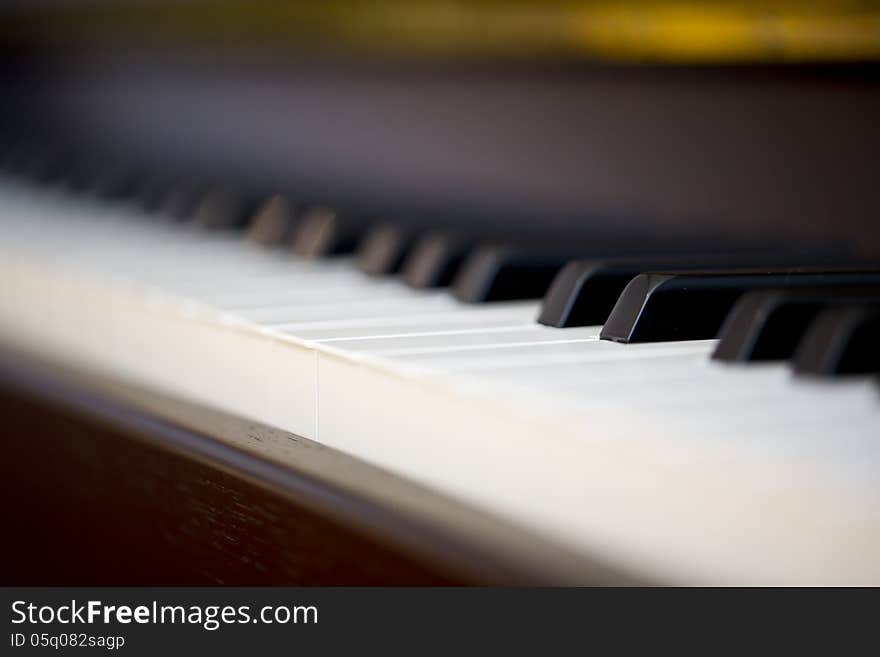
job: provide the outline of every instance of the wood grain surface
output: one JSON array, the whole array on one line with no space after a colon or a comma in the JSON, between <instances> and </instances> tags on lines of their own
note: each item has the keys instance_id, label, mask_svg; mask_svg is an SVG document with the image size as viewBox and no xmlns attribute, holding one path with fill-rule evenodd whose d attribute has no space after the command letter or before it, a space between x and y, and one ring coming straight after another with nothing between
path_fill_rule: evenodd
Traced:
<instances>
[{"instance_id":1,"label":"wood grain surface","mask_svg":"<svg viewBox=\"0 0 880 657\"><path fill-rule=\"evenodd\" d=\"M447 584L461 581L390 546L381 544L284 497L223 470L151 444L116 427L40 399L0 388L0 411L4 418L0 480L3 492L3 584L31 585L392 584Z\"/></svg>"}]
</instances>

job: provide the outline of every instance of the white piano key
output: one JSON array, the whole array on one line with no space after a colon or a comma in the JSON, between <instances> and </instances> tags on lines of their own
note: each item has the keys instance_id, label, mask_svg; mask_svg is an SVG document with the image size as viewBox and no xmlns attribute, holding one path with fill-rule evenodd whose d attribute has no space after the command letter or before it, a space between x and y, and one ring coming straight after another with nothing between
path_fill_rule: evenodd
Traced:
<instances>
[{"instance_id":1,"label":"white piano key","mask_svg":"<svg viewBox=\"0 0 880 657\"><path fill-rule=\"evenodd\" d=\"M489 306L465 306L453 311L437 313L417 313L409 315L307 322L285 326L284 332L306 339L331 345L337 340L368 339L379 336L389 337L415 333L423 333L441 330L472 330L505 328L533 322L539 311L539 304L533 301L496 303Z\"/></svg>"},{"instance_id":2,"label":"white piano key","mask_svg":"<svg viewBox=\"0 0 880 657\"><path fill-rule=\"evenodd\" d=\"M502 345L496 348L482 349L478 348L431 350L393 355L396 360L447 372L464 372L545 363L550 365L588 360L638 359L647 354L672 352L691 354L697 352L708 355L709 347L704 340L699 343L659 343L635 345L624 345L597 339L597 327L583 327L583 329L558 329L563 336L572 330L583 330L585 338L527 345Z\"/></svg>"},{"instance_id":3,"label":"white piano key","mask_svg":"<svg viewBox=\"0 0 880 657\"><path fill-rule=\"evenodd\" d=\"M5 341L35 347L63 361L74 362L318 440L520 524L563 545L683 581L878 582L880 570L874 555L880 547L880 440L880 392L869 380L821 383L793 379L783 365L731 367L708 360L716 341L626 345L597 340L599 327L558 330L534 324L539 303L461 305L446 292L410 290L390 281L364 278L347 259L313 262L253 248L232 238L170 224L151 223L124 206L72 201L70 196L9 192L0 182L0 271L0 333Z\"/></svg>"},{"instance_id":4,"label":"white piano key","mask_svg":"<svg viewBox=\"0 0 880 657\"><path fill-rule=\"evenodd\" d=\"M491 349L498 346L507 347L517 345L524 346L546 342L567 343L582 340L598 340L598 334L592 329L572 329L564 333L533 322L529 324L491 329L473 329L438 331L431 331L419 334L409 334L386 336L377 336L369 339L333 340L333 347L344 351L369 353L392 358L398 355L405 355L468 350L472 348L480 348Z\"/></svg>"},{"instance_id":5,"label":"white piano key","mask_svg":"<svg viewBox=\"0 0 880 657\"><path fill-rule=\"evenodd\" d=\"M349 276L331 275L316 276L300 275L291 276L280 286L263 286L256 284L247 290L240 286L235 291L229 292L221 285L208 292L196 294L188 293L192 297L221 309L231 312L277 306L283 306L309 302L313 303L325 300L343 300L361 297L415 296L415 292L393 281L384 281L378 284L371 284L367 281Z\"/></svg>"},{"instance_id":6,"label":"white piano key","mask_svg":"<svg viewBox=\"0 0 880 657\"><path fill-rule=\"evenodd\" d=\"M283 332L290 327L309 321L324 321L349 318L359 320L386 316L435 312L455 312L460 304L444 293L427 293L424 297L414 299L397 297L348 302L344 304L333 302L310 305L274 307L239 311L236 315L274 331Z\"/></svg>"}]
</instances>

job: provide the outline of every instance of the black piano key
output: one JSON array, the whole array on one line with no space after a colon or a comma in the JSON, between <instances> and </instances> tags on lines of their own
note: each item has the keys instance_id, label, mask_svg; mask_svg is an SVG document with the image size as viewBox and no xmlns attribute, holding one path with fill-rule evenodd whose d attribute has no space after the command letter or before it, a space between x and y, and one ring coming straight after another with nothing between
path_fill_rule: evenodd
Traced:
<instances>
[{"instance_id":1,"label":"black piano key","mask_svg":"<svg viewBox=\"0 0 880 657\"><path fill-rule=\"evenodd\" d=\"M57 179L69 190L78 193L91 195L104 200L117 200L134 198L143 174L115 159L95 154L73 156L67 160L66 172L61 173Z\"/></svg>"},{"instance_id":2,"label":"black piano key","mask_svg":"<svg viewBox=\"0 0 880 657\"><path fill-rule=\"evenodd\" d=\"M17 156L14 144L8 144L4 143L0 149L0 175L7 177L13 177L15 173Z\"/></svg>"},{"instance_id":3,"label":"black piano key","mask_svg":"<svg viewBox=\"0 0 880 657\"><path fill-rule=\"evenodd\" d=\"M821 252L782 252L757 251L737 253L714 253L609 259L586 259L569 262L555 276L544 297L537 322L557 328L603 325L627 284L638 274L663 269L679 271L764 267L831 266L842 261L843 255L837 251Z\"/></svg>"},{"instance_id":4,"label":"black piano key","mask_svg":"<svg viewBox=\"0 0 880 657\"><path fill-rule=\"evenodd\" d=\"M12 178L27 177L26 172L27 169L26 164L29 159L33 157L33 153L34 149L33 145L29 144L20 136L9 135L4 140L2 151L0 154L0 169L4 175Z\"/></svg>"},{"instance_id":5,"label":"black piano key","mask_svg":"<svg viewBox=\"0 0 880 657\"><path fill-rule=\"evenodd\" d=\"M158 175L147 175L141 179L133 195L133 203L143 211L150 214L160 212L165 197L174 185L174 181Z\"/></svg>"},{"instance_id":6,"label":"black piano key","mask_svg":"<svg viewBox=\"0 0 880 657\"><path fill-rule=\"evenodd\" d=\"M70 191L77 193L88 193L95 187L97 179L102 176L102 166L94 156L81 155L75 159L61 181L63 186Z\"/></svg>"},{"instance_id":7,"label":"black piano key","mask_svg":"<svg viewBox=\"0 0 880 657\"><path fill-rule=\"evenodd\" d=\"M155 211L162 216L177 222L183 222L191 220L202 199L204 188L199 184L189 181L178 181L170 184L161 191Z\"/></svg>"},{"instance_id":8,"label":"black piano key","mask_svg":"<svg viewBox=\"0 0 880 657\"><path fill-rule=\"evenodd\" d=\"M312 259L353 253L365 229L364 222L349 219L343 220L334 209L324 206L314 206L305 210L297 222L294 232L291 249L296 254L302 257Z\"/></svg>"},{"instance_id":9,"label":"black piano key","mask_svg":"<svg viewBox=\"0 0 880 657\"><path fill-rule=\"evenodd\" d=\"M542 298L558 271L573 257L573 253L532 251L504 246L482 246L473 250L464 261L453 282L453 294L458 300L470 303Z\"/></svg>"},{"instance_id":10,"label":"black piano key","mask_svg":"<svg viewBox=\"0 0 880 657\"><path fill-rule=\"evenodd\" d=\"M654 272L641 274L628 283L614 307L600 333L602 339L626 343L710 339L716 337L727 314L741 295L750 290L776 288L865 286L880 285L880 271L799 269L686 272Z\"/></svg>"},{"instance_id":11,"label":"black piano key","mask_svg":"<svg viewBox=\"0 0 880 657\"><path fill-rule=\"evenodd\" d=\"M295 222L294 210L288 199L282 195L273 195L260 204L251 216L245 235L245 240L268 247L287 244L293 237Z\"/></svg>"},{"instance_id":12,"label":"black piano key","mask_svg":"<svg viewBox=\"0 0 880 657\"><path fill-rule=\"evenodd\" d=\"M466 256L474 248L471 241L440 233L432 233L418 239L405 259L401 269L401 278L406 284L416 288L433 288L449 286Z\"/></svg>"},{"instance_id":13,"label":"black piano key","mask_svg":"<svg viewBox=\"0 0 880 657\"><path fill-rule=\"evenodd\" d=\"M47 146L15 149L9 156L5 163L5 169L9 174L23 177L32 182L42 185L50 185L61 182L69 175L77 160L71 151L63 148Z\"/></svg>"},{"instance_id":14,"label":"black piano key","mask_svg":"<svg viewBox=\"0 0 880 657\"><path fill-rule=\"evenodd\" d=\"M20 142L12 145L5 154L4 163L4 170L7 175L18 178L39 181L39 172L51 162L42 154L36 152L32 146ZM61 173L62 177L66 172L68 167L64 167Z\"/></svg>"},{"instance_id":15,"label":"black piano key","mask_svg":"<svg viewBox=\"0 0 880 657\"><path fill-rule=\"evenodd\" d=\"M415 244L416 237L413 231L405 229L398 225L389 223L385 223L371 227L358 246L356 254L357 265L362 272L372 275L388 275L398 273L401 268L406 257Z\"/></svg>"},{"instance_id":16,"label":"black piano key","mask_svg":"<svg viewBox=\"0 0 880 657\"><path fill-rule=\"evenodd\" d=\"M101 199L110 200L127 200L133 197L137 189L140 174L135 171L123 168L114 170L108 169L96 172L88 184L87 191Z\"/></svg>"},{"instance_id":17,"label":"black piano key","mask_svg":"<svg viewBox=\"0 0 880 657\"><path fill-rule=\"evenodd\" d=\"M69 150L63 150L51 147L42 147L20 142L5 154L4 170L7 175L18 178L24 182L45 186L58 186L64 189L71 189L69 181L82 164L82 155Z\"/></svg>"},{"instance_id":18,"label":"black piano key","mask_svg":"<svg viewBox=\"0 0 880 657\"><path fill-rule=\"evenodd\" d=\"M712 356L713 359L731 362L741 362L783 360L791 357L812 320L828 305L880 300L880 287L874 288L849 288L753 291L745 294L739 299L727 317L719 334L720 340Z\"/></svg>"},{"instance_id":19,"label":"black piano key","mask_svg":"<svg viewBox=\"0 0 880 657\"><path fill-rule=\"evenodd\" d=\"M829 376L880 373L880 308L876 303L850 306L832 307L822 311L809 326L792 359L793 370L799 375Z\"/></svg>"},{"instance_id":20,"label":"black piano key","mask_svg":"<svg viewBox=\"0 0 880 657\"><path fill-rule=\"evenodd\" d=\"M222 229L233 229L245 227L257 205L252 200L221 187L212 187L201 193L192 210L190 221L193 225L203 228Z\"/></svg>"}]
</instances>

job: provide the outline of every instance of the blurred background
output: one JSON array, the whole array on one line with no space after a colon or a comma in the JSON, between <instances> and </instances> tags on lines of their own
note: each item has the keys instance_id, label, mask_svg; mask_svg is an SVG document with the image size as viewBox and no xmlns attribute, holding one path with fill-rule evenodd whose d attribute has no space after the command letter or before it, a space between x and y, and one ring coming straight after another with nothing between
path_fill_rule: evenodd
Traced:
<instances>
[{"instance_id":1,"label":"blurred background","mask_svg":"<svg viewBox=\"0 0 880 657\"><path fill-rule=\"evenodd\" d=\"M408 223L479 230L500 238L515 234L586 237L598 230L640 230L685 235L714 231L787 240L841 240L873 252L880 247L874 217L880 202L877 180L880 32L880 4L854 1L699 2L551 0L386 1L334 0L315 2L21 0L3 3L1 24L3 154L6 170L74 168L82 186L153 185L158 195L184 183L197 190L218 186L252 198L283 191L301 205L321 203L360 214Z\"/></svg>"}]
</instances>

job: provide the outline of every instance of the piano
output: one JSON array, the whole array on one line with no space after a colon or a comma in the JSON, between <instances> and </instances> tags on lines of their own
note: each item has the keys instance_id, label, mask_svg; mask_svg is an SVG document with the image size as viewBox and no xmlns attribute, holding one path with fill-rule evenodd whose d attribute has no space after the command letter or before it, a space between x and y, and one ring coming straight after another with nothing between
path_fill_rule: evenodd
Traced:
<instances>
[{"instance_id":1,"label":"piano","mask_svg":"<svg viewBox=\"0 0 880 657\"><path fill-rule=\"evenodd\" d=\"M343 1L322 9L225 2L63 3L5 9L0 208L0 361L6 582L23 584L260 584L877 585L880 581L880 236L877 225L880 16L869 8L820 2L766 9L746 2L718 15L709 3L693 3L689 20L657 3L634 3L622 14L600 3L380 3L360 13Z\"/></svg>"}]
</instances>

